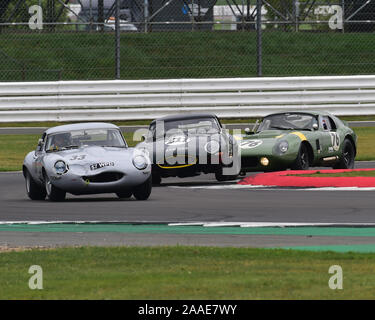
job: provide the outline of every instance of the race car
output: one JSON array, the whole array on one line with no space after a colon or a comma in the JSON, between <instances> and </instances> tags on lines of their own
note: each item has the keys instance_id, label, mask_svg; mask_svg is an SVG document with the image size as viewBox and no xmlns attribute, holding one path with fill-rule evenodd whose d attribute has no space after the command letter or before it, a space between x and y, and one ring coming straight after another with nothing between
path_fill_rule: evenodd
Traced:
<instances>
[{"instance_id":1,"label":"race car","mask_svg":"<svg viewBox=\"0 0 375 320\"><path fill-rule=\"evenodd\" d=\"M346 169L353 168L357 149L357 137L355 133L346 123L330 113L324 112L283 112L271 114L263 118L259 126L257 124L252 132L249 128L245 129L245 134L238 138L240 140L241 160L241 171L243 172L284 170L290 168L296 170L306 170L311 166L323 166Z\"/></svg>"},{"instance_id":2,"label":"race car","mask_svg":"<svg viewBox=\"0 0 375 320\"><path fill-rule=\"evenodd\" d=\"M129 148L119 128L113 124L101 123L82 123L78 124L64 125L51 128L44 132L35 150L26 155L23 165L23 174L25 179L27 195L31 200L42 200L46 198L52 201L63 201L68 193L79 195L107 193L115 193L120 198L129 198L133 195L137 200L145 200L149 198L152 189L151 172L151 164L147 155L136 149Z\"/></svg>"},{"instance_id":3,"label":"race car","mask_svg":"<svg viewBox=\"0 0 375 320\"><path fill-rule=\"evenodd\" d=\"M233 150L238 146L234 138L225 131L216 115L207 113L209 114L197 114L173 115L160 118L151 122L149 126L148 134L144 136L144 140L135 147L148 153L152 164L152 181L156 185L161 183L162 178L173 177L190 177L198 175L202 173L214 173L217 180L222 181L233 180L238 176L240 168L233 160Z\"/></svg>"}]
</instances>

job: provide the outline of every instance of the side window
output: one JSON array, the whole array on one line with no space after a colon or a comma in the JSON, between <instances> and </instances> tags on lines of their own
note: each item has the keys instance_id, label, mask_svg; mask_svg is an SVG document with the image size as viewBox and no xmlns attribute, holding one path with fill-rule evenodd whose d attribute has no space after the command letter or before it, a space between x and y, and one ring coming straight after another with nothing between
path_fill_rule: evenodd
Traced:
<instances>
[{"instance_id":1,"label":"side window","mask_svg":"<svg viewBox=\"0 0 375 320\"><path fill-rule=\"evenodd\" d=\"M336 130L337 128L337 127L334 121L331 117L328 117L329 122L330 124L331 130Z\"/></svg>"},{"instance_id":2,"label":"side window","mask_svg":"<svg viewBox=\"0 0 375 320\"><path fill-rule=\"evenodd\" d=\"M321 119L321 126L324 131L330 131L331 129L331 124L329 118L326 116L322 116Z\"/></svg>"},{"instance_id":3,"label":"side window","mask_svg":"<svg viewBox=\"0 0 375 320\"><path fill-rule=\"evenodd\" d=\"M37 152L41 152L43 149L43 145L44 147L46 137L46 133L43 133L43 134L39 140L36 149Z\"/></svg>"}]
</instances>

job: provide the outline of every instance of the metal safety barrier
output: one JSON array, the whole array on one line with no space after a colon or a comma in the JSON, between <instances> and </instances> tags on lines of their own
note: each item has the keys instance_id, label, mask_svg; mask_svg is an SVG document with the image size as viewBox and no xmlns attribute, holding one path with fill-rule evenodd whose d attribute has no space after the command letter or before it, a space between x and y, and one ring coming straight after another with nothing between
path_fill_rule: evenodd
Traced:
<instances>
[{"instance_id":1,"label":"metal safety barrier","mask_svg":"<svg viewBox=\"0 0 375 320\"><path fill-rule=\"evenodd\" d=\"M66 121L80 121L153 119L163 116L178 113L211 112L225 118L261 117L273 112L289 110L324 110L340 116L349 115L375 115L375 75L359 76L301 77L231 78L196 79L138 80L82 81L34 82L0 82L0 122Z\"/></svg>"}]
</instances>

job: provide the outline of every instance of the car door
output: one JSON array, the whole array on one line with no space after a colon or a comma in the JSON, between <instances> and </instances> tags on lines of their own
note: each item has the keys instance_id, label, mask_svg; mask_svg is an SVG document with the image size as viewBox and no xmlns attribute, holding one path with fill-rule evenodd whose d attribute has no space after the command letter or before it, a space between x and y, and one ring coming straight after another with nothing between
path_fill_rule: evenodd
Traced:
<instances>
[{"instance_id":1,"label":"car door","mask_svg":"<svg viewBox=\"0 0 375 320\"><path fill-rule=\"evenodd\" d=\"M337 132L337 128L335 122L328 116L319 116L319 130L321 133L319 140L321 147L321 156L325 158L334 156L338 155L339 148L340 144L340 138Z\"/></svg>"},{"instance_id":2,"label":"car door","mask_svg":"<svg viewBox=\"0 0 375 320\"><path fill-rule=\"evenodd\" d=\"M33 165L36 177L37 176L41 181L42 179L42 161L45 154L44 146L45 146L46 133L43 133L42 137L40 138L38 142L38 146L36 148L34 155L34 161Z\"/></svg>"}]
</instances>

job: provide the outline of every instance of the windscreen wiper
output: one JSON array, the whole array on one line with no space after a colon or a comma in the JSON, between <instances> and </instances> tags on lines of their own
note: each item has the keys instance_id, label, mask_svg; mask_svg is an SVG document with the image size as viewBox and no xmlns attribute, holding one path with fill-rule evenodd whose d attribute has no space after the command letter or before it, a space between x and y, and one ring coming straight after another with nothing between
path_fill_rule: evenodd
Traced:
<instances>
[{"instance_id":1,"label":"windscreen wiper","mask_svg":"<svg viewBox=\"0 0 375 320\"><path fill-rule=\"evenodd\" d=\"M68 145L70 146L65 146L59 149L61 150L65 150L70 149L79 148L79 146L77 145Z\"/></svg>"},{"instance_id":2,"label":"windscreen wiper","mask_svg":"<svg viewBox=\"0 0 375 320\"><path fill-rule=\"evenodd\" d=\"M283 130L295 130L295 128L289 127L274 126L269 127L271 128Z\"/></svg>"}]
</instances>

